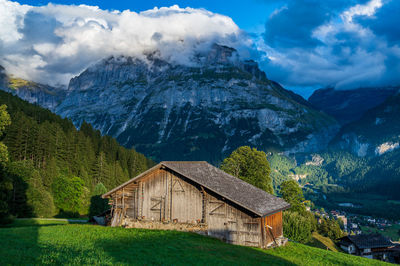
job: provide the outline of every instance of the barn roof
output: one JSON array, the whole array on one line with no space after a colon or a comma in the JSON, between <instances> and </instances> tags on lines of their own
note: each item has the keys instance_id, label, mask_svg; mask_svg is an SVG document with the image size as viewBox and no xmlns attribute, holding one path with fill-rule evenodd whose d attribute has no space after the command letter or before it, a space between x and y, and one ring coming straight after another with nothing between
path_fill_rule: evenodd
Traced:
<instances>
[{"instance_id":1,"label":"barn roof","mask_svg":"<svg viewBox=\"0 0 400 266\"><path fill-rule=\"evenodd\" d=\"M291 206L282 199L272 195L254 186L219 169L204 161L164 161L145 172L103 195L103 197L108 197L116 191L142 177L148 173L163 166L183 176L242 207L250 211L259 216L265 216L288 208Z\"/></svg>"},{"instance_id":2,"label":"barn roof","mask_svg":"<svg viewBox=\"0 0 400 266\"><path fill-rule=\"evenodd\" d=\"M359 248L361 249L370 248L377 248L390 247L395 245L388 239L382 235L380 234L362 234L360 235L350 235L340 238L340 240L349 241L351 242Z\"/></svg>"}]
</instances>

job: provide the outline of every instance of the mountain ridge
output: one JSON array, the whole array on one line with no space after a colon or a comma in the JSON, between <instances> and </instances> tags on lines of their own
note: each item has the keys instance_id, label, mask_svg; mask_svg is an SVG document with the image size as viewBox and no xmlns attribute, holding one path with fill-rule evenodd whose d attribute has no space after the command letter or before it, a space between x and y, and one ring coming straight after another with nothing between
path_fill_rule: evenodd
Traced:
<instances>
[{"instance_id":1,"label":"mountain ridge","mask_svg":"<svg viewBox=\"0 0 400 266\"><path fill-rule=\"evenodd\" d=\"M317 149L325 145L338 129L336 122L330 117L312 109L308 103L299 96L285 89L275 82L270 81L254 61L239 61L232 48L214 45L208 54L198 56L200 65L188 66L171 64L156 57L148 57L146 62L137 58L123 57L112 57L105 59L90 67L70 82L66 99L55 109L56 113L72 119L77 126L85 120L92 124L104 134L109 134L117 138L119 142L128 147L134 145L136 149L156 159L180 160L185 159L193 160L204 159L214 162L219 161L234 149L242 145L250 145L265 150L273 148L290 152Z\"/></svg>"},{"instance_id":2,"label":"mountain ridge","mask_svg":"<svg viewBox=\"0 0 400 266\"><path fill-rule=\"evenodd\" d=\"M400 88L400 87L386 87L384 88L362 88L347 90L339 90L332 88L318 89L309 97L308 101L313 107L326 113L336 118L337 121L342 125L348 124L361 118L365 112L381 104L389 97L395 94Z\"/></svg>"},{"instance_id":3,"label":"mountain ridge","mask_svg":"<svg viewBox=\"0 0 400 266\"><path fill-rule=\"evenodd\" d=\"M326 147L340 127L335 120L322 112L314 110L310 104L300 96L284 88L276 82L269 80L264 72L259 69L256 62L249 60L241 60L235 49L225 46L214 44L206 51L197 53L188 65L167 62L161 58L158 52L149 53L142 58L115 56L103 59L89 67L76 77L72 78L67 89L51 95L51 90L41 86L40 92L27 88L15 90L13 93L26 100L37 103L64 117L70 118L78 128L85 120L103 133L115 137L124 147L132 147L156 160L206 160L213 163L217 163L239 146L248 145L264 150L275 150L287 153L317 151Z\"/></svg>"}]
</instances>

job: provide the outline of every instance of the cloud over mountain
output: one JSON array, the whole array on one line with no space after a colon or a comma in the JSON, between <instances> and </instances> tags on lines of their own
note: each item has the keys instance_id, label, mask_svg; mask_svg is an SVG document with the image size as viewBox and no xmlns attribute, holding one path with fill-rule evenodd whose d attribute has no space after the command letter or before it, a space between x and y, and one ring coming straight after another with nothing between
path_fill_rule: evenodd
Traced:
<instances>
[{"instance_id":1,"label":"cloud over mountain","mask_svg":"<svg viewBox=\"0 0 400 266\"><path fill-rule=\"evenodd\" d=\"M157 8L138 13L127 10L121 12L104 10L97 7L82 5L58 5L50 4L38 7L29 6L5 0L0 0L0 63L11 73L40 82L53 84L60 83L66 84L71 76L75 75L92 63L102 58L113 55L143 56L143 53L158 50L163 57L171 61L188 64L195 51L200 51L215 42L239 48L246 45L250 45L251 41L247 36L229 17L213 13L203 9L183 8L176 6Z\"/></svg>"},{"instance_id":2,"label":"cloud over mountain","mask_svg":"<svg viewBox=\"0 0 400 266\"><path fill-rule=\"evenodd\" d=\"M256 33L246 33L240 29L230 17L208 11L204 9L182 8L176 6L156 8L138 13L129 10L121 11L111 11L85 5L50 5L35 7L6 0L0 0L0 62L10 73L39 82L54 84L60 83L65 84L75 75L94 62L111 55L143 56L143 53L158 50L163 58L179 63L190 64L190 59L194 53L206 49L214 42L237 48L242 56L257 60L267 76L289 88L295 89L303 95L305 90L328 86L339 88L379 87L400 84L400 0L337 0L333 1L311 0L269 0L272 6L279 6L271 15L266 14L265 32L261 36Z\"/></svg>"}]
</instances>

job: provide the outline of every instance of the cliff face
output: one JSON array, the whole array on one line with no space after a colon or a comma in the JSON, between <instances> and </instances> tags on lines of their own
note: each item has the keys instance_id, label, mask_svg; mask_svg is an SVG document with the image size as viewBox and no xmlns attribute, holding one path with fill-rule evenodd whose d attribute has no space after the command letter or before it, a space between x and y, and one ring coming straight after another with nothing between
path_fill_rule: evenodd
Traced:
<instances>
[{"instance_id":1,"label":"cliff face","mask_svg":"<svg viewBox=\"0 0 400 266\"><path fill-rule=\"evenodd\" d=\"M157 160L207 160L211 162L218 162L238 146L249 145L265 150L272 148L286 152L311 151L323 149L338 130L338 124L331 118L311 108L307 102L297 95L284 89L278 84L269 80L253 61L240 61L235 50L224 46L214 45L211 50L194 58L192 66L174 65L159 59L153 55L149 55L146 61L128 57L112 57L99 62L71 80L66 97L55 109L56 113L69 118L78 126L85 120L103 133L116 137L120 143L128 147L134 146L137 150Z\"/></svg>"},{"instance_id":2,"label":"cliff face","mask_svg":"<svg viewBox=\"0 0 400 266\"><path fill-rule=\"evenodd\" d=\"M5 70L1 65L0 67L0 89L11 93L31 103L37 104L41 106L54 111L55 107L63 100L66 94L65 90L59 88L55 88L47 85L39 84L34 82L28 81L22 79L10 77L6 75Z\"/></svg>"}]
</instances>

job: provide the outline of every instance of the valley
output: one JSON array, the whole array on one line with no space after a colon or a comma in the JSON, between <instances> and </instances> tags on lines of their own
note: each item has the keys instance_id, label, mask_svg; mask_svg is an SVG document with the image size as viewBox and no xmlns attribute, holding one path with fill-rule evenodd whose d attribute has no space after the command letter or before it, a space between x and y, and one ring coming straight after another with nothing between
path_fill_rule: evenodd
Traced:
<instances>
[{"instance_id":1,"label":"valley","mask_svg":"<svg viewBox=\"0 0 400 266\"><path fill-rule=\"evenodd\" d=\"M3 68L0 78L3 89L32 103L38 104L70 120L79 128L84 123L89 123L103 134L110 135L127 148L133 147L155 161L166 160L205 160L217 165L238 146L248 145L266 151L271 165L275 193L279 193L279 186L284 180L295 179L303 186L307 197L319 206L330 209L350 210L345 206L339 206L340 201L362 206L351 210L359 214L398 219L399 205L392 203L400 198L398 193L400 168L397 164L399 155L398 116L399 96L395 87L371 89L347 90L322 89L315 91L308 101L268 79L265 73L260 70L254 61L240 61L235 49L214 44L208 51L198 54L193 59L195 65L191 67L171 64L158 58L155 54L148 54L146 60L129 57L110 57L95 64L70 81L68 88L56 88L8 77ZM320 191L327 196L322 197L312 191Z\"/></svg>"},{"instance_id":2,"label":"valley","mask_svg":"<svg viewBox=\"0 0 400 266\"><path fill-rule=\"evenodd\" d=\"M378 0L324 1L320 0L232 1L227 4L216 1L130 1L0 0L0 237L5 240L0 252L0 265L74 264L131 265L381 265L400 262L400 33L400 0Z\"/></svg>"}]
</instances>

